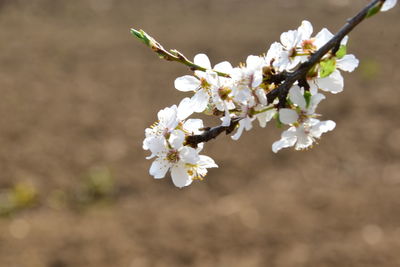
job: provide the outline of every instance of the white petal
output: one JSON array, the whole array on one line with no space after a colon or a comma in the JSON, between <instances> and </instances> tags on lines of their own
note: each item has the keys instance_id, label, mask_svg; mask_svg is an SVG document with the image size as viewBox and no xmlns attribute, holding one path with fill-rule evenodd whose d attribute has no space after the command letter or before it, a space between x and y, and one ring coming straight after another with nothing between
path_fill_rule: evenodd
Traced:
<instances>
[{"instance_id":1,"label":"white petal","mask_svg":"<svg viewBox=\"0 0 400 267\"><path fill-rule=\"evenodd\" d=\"M304 20L301 25L298 29L299 34L301 34L301 38L302 40L306 40L310 39L311 35L313 31L313 27L311 23L308 21Z\"/></svg>"},{"instance_id":2,"label":"white petal","mask_svg":"<svg viewBox=\"0 0 400 267\"><path fill-rule=\"evenodd\" d=\"M259 101L262 105L267 105L267 99L265 91L262 89L260 88L255 91L257 97Z\"/></svg>"},{"instance_id":3,"label":"white petal","mask_svg":"<svg viewBox=\"0 0 400 267\"><path fill-rule=\"evenodd\" d=\"M168 130L173 129L177 126L178 122L177 115L177 107L178 106L174 105L173 106L165 108L164 109L159 111L157 115L159 120L160 124Z\"/></svg>"},{"instance_id":4,"label":"white petal","mask_svg":"<svg viewBox=\"0 0 400 267\"><path fill-rule=\"evenodd\" d=\"M219 78L219 77L216 72L215 72L211 70L207 70L205 73L204 79L206 79L207 83L211 85L218 86Z\"/></svg>"},{"instance_id":5,"label":"white petal","mask_svg":"<svg viewBox=\"0 0 400 267\"><path fill-rule=\"evenodd\" d=\"M299 117L296 111L291 109L284 108L279 110L279 118L281 122L288 125L293 123L297 121Z\"/></svg>"},{"instance_id":6,"label":"white petal","mask_svg":"<svg viewBox=\"0 0 400 267\"><path fill-rule=\"evenodd\" d=\"M195 112L202 112L206 109L209 102L209 96L205 89L200 89L191 99L193 107L192 105L192 107Z\"/></svg>"},{"instance_id":7,"label":"white petal","mask_svg":"<svg viewBox=\"0 0 400 267\"><path fill-rule=\"evenodd\" d=\"M149 137L144 140L143 143L143 149L146 150L150 150L152 154L150 156L146 157L146 159L150 159L159 154L163 151L166 150L166 145L165 138L162 136L152 136L154 137Z\"/></svg>"},{"instance_id":8,"label":"white petal","mask_svg":"<svg viewBox=\"0 0 400 267\"><path fill-rule=\"evenodd\" d=\"M180 158L184 163L195 164L199 161L199 157L198 152L194 148L186 146L184 146L179 152Z\"/></svg>"},{"instance_id":9,"label":"white petal","mask_svg":"<svg viewBox=\"0 0 400 267\"><path fill-rule=\"evenodd\" d=\"M317 48L318 49L322 47L324 45L330 40L331 40L334 35L328 30L328 29L324 28L316 35L315 39L314 44Z\"/></svg>"},{"instance_id":10,"label":"white petal","mask_svg":"<svg viewBox=\"0 0 400 267\"><path fill-rule=\"evenodd\" d=\"M274 42L270 47L265 58L266 64L269 65L270 65L272 59L278 59L281 53L283 48L281 44L277 42Z\"/></svg>"},{"instance_id":11,"label":"white petal","mask_svg":"<svg viewBox=\"0 0 400 267\"><path fill-rule=\"evenodd\" d=\"M289 97L292 102L298 106L303 110L306 109L306 102L303 94L301 89L298 85L294 85L289 91Z\"/></svg>"},{"instance_id":12,"label":"white petal","mask_svg":"<svg viewBox=\"0 0 400 267\"><path fill-rule=\"evenodd\" d=\"M354 69L358 67L359 63L359 60L353 55L346 55L341 59L337 60L337 68L341 69L342 70L350 72L354 71Z\"/></svg>"},{"instance_id":13,"label":"white petal","mask_svg":"<svg viewBox=\"0 0 400 267\"><path fill-rule=\"evenodd\" d=\"M251 83L252 88L256 88L262 83L263 79L262 70L260 69L258 70L257 70L253 73L253 77L252 84Z\"/></svg>"},{"instance_id":14,"label":"white petal","mask_svg":"<svg viewBox=\"0 0 400 267\"><path fill-rule=\"evenodd\" d=\"M283 148L285 148L293 146L296 142L297 138L295 134L295 127L292 127L287 130L283 132L280 140L273 143L272 147L272 151L275 153L276 153Z\"/></svg>"},{"instance_id":15,"label":"white petal","mask_svg":"<svg viewBox=\"0 0 400 267\"><path fill-rule=\"evenodd\" d=\"M322 94L318 93L314 95L312 95L309 107L307 109L307 114L310 115L314 114L317 107L320 102L325 99L325 96Z\"/></svg>"},{"instance_id":16,"label":"white petal","mask_svg":"<svg viewBox=\"0 0 400 267\"><path fill-rule=\"evenodd\" d=\"M183 92L194 91L196 91L200 86L200 81L196 78L194 76L186 75L185 76L179 77L175 80L174 84L176 89Z\"/></svg>"},{"instance_id":17,"label":"white petal","mask_svg":"<svg viewBox=\"0 0 400 267\"><path fill-rule=\"evenodd\" d=\"M312 81L309 81L310 88L310 92L313 96L314 95L318 93L318 87L315 80L311 80Z\"/></svg>"},{"instance_id":18,"label":"white petal","mask_svg":"<svg viewBox=\"0 0 400 267\"><path fill-rule=\"evenodd\" d=\"M260 126L260 127L265 128L267 123L268 122L273 118L276 113L276 110L274 109L261 113L256 115L257 120L258 119Z\"/></svg>"},{"instance_id":19,"label":"white petal","mask_svg":"<svg viewBox=\"0 0 400 267\"><path fill-rule=\"evenodd\" d=\"M216 65L215 64L214 70L217 71L222 72L228 74L230 74L233 68L230 62L226 61L220 63Z\"/></svg>"},{"instance_id":20,"label":"white petal","mask_svg":"<svg viewBox=\"0 0 400 267\"><path fill-rule=\"evenodd\" d=\"M392 8L396 5L397 1L398 0L386 0L383 5L381 9L381 11L386 11Z\"/></svg>"},{"instance_id":21,"label":"white petal","mask_svg":"<svg viewBox=\"0 0 400 267\"><path fill-rule=\"evenodd\" d=\"M248 56L246 60L246 64L247 68L252 69L261 68L262 65L264 61L262 57L251 55L249 56Z\"/></svg>"},{"instance_id":22,"label":"white petal","mask_svg":"<svg viewBox=\"0 0 400 267\"><path fill-rule=\"evenodd\" d=\"M304 131L304 127L302 126L298 128L297 129L296 135L297 137L297 142L295 148L297 150L301 150L306 148L312 145L313 141L313 139Z\"/></svg>"},{"instance_id":23,"label":"white petal","mask_svg":"<svg viewBox=\"0 0 400 267\"><path fill-rule=\"evenodd\" d=\"M200 119L189 119L183 124L183 128L187 131L194 134L199 134L203 131L198 130L204 127L203 121Z\"/></svg>"},{"instance_id":24,"label":"white petal","mask_svg":"<svg viewBox=\"0 0 400 267\"><path fill-rule=\"evenodd\" d=\"M192 183L192 179L189 176L186 169L182 166L178 165L180 166L176 166L172 167L171 172L172 181L176 187L181 188L189 185Z\"/></svg>"},{"instance_id":25,"label":"white petal","mask_svg":"<svg viewBox=\"0 0 400 267\"><path fill-rule=\"evenodd\" d=\"M237 141L241 136L243 132L244 128L244 124L240 124L240 123L239 121L239 126L237 132L232 136L230 137L234 140Z\"/></svg>"},{"instance_id":26,"label":"white petal","mask_svg":"<svg viewBox=\"0 0 400 267\"><path fill-rule=\"evenodd\" d=\"M199 166L206 168L217 168L218 166L212 158L204 155L200 155L200 159L198 163Z\"/></svg>"},{"instance_id":27,"label":"white petal","mask_svg":"<svg viewBox=\"0 0 400 267\"><path fill-rule=\"evenodd\" d=\"M224 103L224 117L220 119L222 119L222 123L221 125L226 127L230 125L231 121L230 113L229 112L229 108L228 110L226 103L225 105L225 100Z\"/></svg>"},{"instance_id":28,"label":"white petal","mask_svg":"<svg viewBox=\"0 0 400 267\"><path fill-rule=\"evenodd\" d=\"M339 93L343 91L344 83L343 78L339 71L335 70L331 75L325 78L321 78L317 80L317 82L318 86L321 90L330 92L334 94L335 94Z\"/></svg>"},{"instance_id":29,"label":"white petal","mask_svg":"<svg viewBox=\"0 0 400 267\"><path fill-rule=\"evenodd\" d=\"M194 62L195 64L207 69L211 69L211 64L209 59L207 55L203 54L197 54L194 58Z\"/></svg>"},{"instance_id":30,"label":"white petal","mask_svg":"<svg viewBox=\"0 0 400 267\"><path fill-rule=\"evenodd\" d=\"M342 45L347 45L347 43L349 38L350 37L346 36L342 39L341 44Z\"/></svg>"},{"instance_id":31,"label":"white petal","mask_svg":"<svg viewBox=\"0 0 400 267\"><path fill-rule=\"evenodd\" d=\"M190 98L186 98L182 99L178 107L177 116L178 119L180 120L184 120L188 117L193 114L194 111L192 101Z\"/></svg>"},{"instance_id":32,"label":"white petal","mask_svg":"<svg viewBox=\"0 0 400 267\"><path fill-rule=\"evenodd\" d=\"M280 39L281 42L284 47L288 50L289 50L296 46L296 41L298 34L297 30L290 30L292 31L285 32L281 34Z\"/></svg>"},{"instance_id":33,"label":"white petal","mask_svg":"<svg viewBox=\"0 0 400 267\"><path fill-rule=\"evenodd\" d=\"M173 131L172 131L168 140L170 145L175 149L180 149L183 145L184 139L185 141L185 134L180 130L175 130Z\"/></svg>"},{"instance_id":34,"label":"white petal","mask_svg":"<svg viewBox=\"0 0 400 267\"><path fill-rule=\"evenodd\" d=\"M149 172L153 177L157 179L164 178L166 173L168 170L170 166L168 162L159 158L155 160L154 160L150 168Z\"/></svg>"},{"instance_id":35,"label":"white petal","mask_svg":"<svg viewBox=\"0 0 400 267\"><path fill-rule=\"evenodd\" d=\"M311 132L314 137L319 138L322 134L332 130L336 127L336 123L333 121L329 120L327 121L323 121L318 123L311 128Z\"/></svg>"}]
</instances>

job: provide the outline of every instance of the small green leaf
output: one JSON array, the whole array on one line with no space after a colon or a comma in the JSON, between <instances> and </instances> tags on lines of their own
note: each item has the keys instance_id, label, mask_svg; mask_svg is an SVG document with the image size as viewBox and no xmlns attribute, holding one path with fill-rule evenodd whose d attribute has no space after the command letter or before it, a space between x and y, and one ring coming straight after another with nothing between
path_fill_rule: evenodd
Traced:
<instances>
[{"instance_id":1,"label":"small green leaf","mask_svg":"<svg viewBox=\"0 0 400 267\"><path fill-rule=\"evenodd\" d=\"M333 73L336 68L336 62L335 58L330 58L332 59L327 59L323 61L320 62L320 77L323 78L327 77L331 74Z\"/></svg>"},{"instance_id":2,"label":"small green leaf","mask_svg":"<svg viewBox=\"0 0 400 267\"><path fill-rule=\"evenodd\" d=\"M383 4L382 2L379 2L369 9L366 15L366 18L372 17L373 16L379 12L380 11Z\"/></svg>"},{"instance_id":3,"label":"small green leaf","mask_svg":"<svg viewBox=\"0 0 400 267\"><path fill-rule=\"evenodd\" d=\"M341 45L339 49L336 53L336 57L339 59L343 58L347 53L347 46L345 45Z\"/></svg>"},{"instance_id":4,"label":"small green leaf","mask_svg":"<svg viewBox=\"0 0 400 267\"><path fill-rule=\"evenodd\" d=\"M311 100L311 96L312 96L310 92L309 91L305 91L304 93L304 97L306 102L306 107L308 108L310 106Z\"/></svg>"}]
</instances>

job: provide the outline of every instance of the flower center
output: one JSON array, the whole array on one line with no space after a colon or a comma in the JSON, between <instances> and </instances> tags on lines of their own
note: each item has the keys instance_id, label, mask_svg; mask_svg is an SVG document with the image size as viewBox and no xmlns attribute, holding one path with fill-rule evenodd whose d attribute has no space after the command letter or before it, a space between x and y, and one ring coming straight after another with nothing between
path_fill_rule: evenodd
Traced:
<instances>
[{"instance_id":1,"label":"flower center","mask_svg":"<svg viewBox=\"0 0 400 267\"><path fill-rule=\"evenodd\" d=\"M167 160L172 163L176 163L178 162L180 158L179 157L179 152L177 150L173 149L169 151L166 157Z\"/></svg>"},{"instance_id":2,"label":"flower center","mask_svg":"<svg viewBox=\"0 0 400 267\"><path fill-rule=\"evenodd\" d=\"M223 100L227 100L229 96L229 94L233 91L230 88L226 87L222 87L218 89L218 93L221 99Z\"/></svg>"},{"instance_id":3,"label":"flower center","mask_svg":"<svg viewBox=\"0 0 400 267\"><path fill-rule=\"evenodd\" d=\"M206 89L204 90L209 90L211 86L207 81L205 78L201 78L200 80L200 84L201 88Z\"/></svg>"},{"instance_id":4,"label":"flower center","mask_svg":"<svg viewBox=\"0 0 400 267\"><path fill-rule=\"evenodd\" d=\"M304 51L310 53L316 50L316 46L313 44L313 40L304 40L302 44L302 47Z\"/></svg>"}]
</instances>

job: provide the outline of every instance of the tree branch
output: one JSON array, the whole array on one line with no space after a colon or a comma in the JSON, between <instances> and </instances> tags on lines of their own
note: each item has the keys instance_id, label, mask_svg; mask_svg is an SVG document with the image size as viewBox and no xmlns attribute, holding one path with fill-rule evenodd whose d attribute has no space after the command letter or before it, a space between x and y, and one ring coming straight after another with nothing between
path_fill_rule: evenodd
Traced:
<instances>
[{"instance_id":1,"label":"tree branch","mask_svg":"<svg viewBox=\"0 0 400 267\"><path fill-rule=\"evenodd\" d=\"M211 128L206 128L204 132L203 133L199 135L195 135L187 136L186 139L186 145L188 145L194 148L197 148L198 144L205 142L207 142L218 137L221 133L225 132L227 135L233 132L240 120L239 118L235 118L237 119L232 119L231 124L228 126L222 126L222 125Z\"/></svg>"},{"instance_id":2,"label":"tree branch","mask_svg":"<svg viewBox=\"0 0 400 267\"><path fill-rule=\"evenodd\" d=\"M279 97L279 102L278 107L281 108L285 107L288 93L290 89L297 80L300 85L307 88L309 86L307 82L307 73L331 50L334 55L337 52L344 37L348 34L359 24L365 19L371 15L371 11L375 8L379 8L378 11L382 5L386 0L374 0L364 8L355 16L347 21L347 23L322 47L313 54L311 56L308 61L302 63L296 71L292 72L287 72L285 71L269 78L268 81L273 82L280 85L276 88L267 94L267 100L269 104L273 103L276 98ZM200 143L209 141L216 138L222 133L230 134L237 126L241 118L233 118L230 126L220 126L209 128L199 135L194 135L186 137L186 144L195 147Z\"/></svg>"}]
</instances>

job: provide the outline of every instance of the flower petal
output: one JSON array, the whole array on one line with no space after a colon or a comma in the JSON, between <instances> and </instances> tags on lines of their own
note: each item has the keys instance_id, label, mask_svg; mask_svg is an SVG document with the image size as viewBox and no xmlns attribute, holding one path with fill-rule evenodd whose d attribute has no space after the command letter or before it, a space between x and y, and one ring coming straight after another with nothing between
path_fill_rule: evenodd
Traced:
<instances>
[{"instance_id":1,"label":"flower petal","mask_svg":"<svg viewBox=\"0 0 400 267\"><path fill-rule=\"evenodd\" d=\"M204 127L203 121L200 119L189 119L183 124L183 128L187 131L194 134L199 134L203 131L198 130Z\"/></svg>"},{"instance_id":2,"label":"flower petal","mask_svg":"<svg viewBox=\"0 0 400 267\"><path fill-rule=\"evenodd\" d=\"M168 170L170 166L168 162L167 161L160 158L156 158L158 159L154 160L150 168L149 172L155 179L159 179L164 178L166 173Z\"/></svg>"},{"instance_id":3,"label":"flower petal","mask_svg":"<svg viewBox=\"0 0 400 267\"><path fill-rule=\"evenodd\" d=\"M214 70L217 71L222 72L228 74L230 74L233 68L230 62L226 61L219 63L216 65L215 64Z\"/></svg>"},{"instance_id":4,"label":"flower petal","mask_svg":"<svg viewBox=\"0 0 400 267\"><path fill-rule=\"evenodd\" d=\"M383 12L393 8L397 3L397 0L386 0L383 5L381 9L382 12L383 10Z\"/></svg>"},{"instance_id":5,"label":"flower petal","mask_svg":"<svg viewBox=\"0 0 400 267\"><path fill-rule=\"evenodd\" d=\"M307 109L306 108L306 102L303 94L301 89L298 85L294 85L289 91L289 97L292 102L298 106L303 110Z\"/></svg>"},{"instance_id":6,"label":"flower petal","mask_svg":"<svg viewBox=\"0 0 400 267\"><path fill-rule=\"evenodd\" d=\"M353 55L346 55L341 59L337 60L337 68L338 68L344 71L352 72L357 68L359 64L359 60Z\"/></svg>"},{"instance_id":7,"label":"flower petal","mask_svg":"<svg viewBox=\"0 0 400 267\"><path fill-rule=\"evenodd\" d=\"M299 117L297 112L296 111L291 109L284 108L279 110L279 118L281 122L288 125L293 123L297 121Z\"/></svg>"},{"instance_id":8,"label":"flower petal","mask_svg":"<svg viewBox=\"0 0 400 267\"><path fill-rule=\"evenodd\" d=\"M336 123L333 121L329 120L327 121L323 121L318 123L311 128L311 133L314 137L319 138L320 138L322 134L332 130L336 127Z\"/></svg>"},{"instance_id":9,"label":"flower petal","mask_svg":"<svg viewBox=\"0 0 400 267\"><path fill-rule=\"evenodd\" d=\"M189 185L192 183L192 179L190 177L183 165L179 165L177 166L173 166L171 170L171 174L172 180L175 186L179 188L181 188Z\"/></svg>"},{"instance_id":10,"label":"flower petal","mask_svg":"<svg viewBox=\"0 0 400 267\"><path fill-rule=\"evenodd\" d=\"M307 114L310 115L314 114L317 107L320 102L325 99L325 96L322 94L318 93L314 95L312 95L309 107L307 109Z\"/></svg>"},{"instance_id":11,"label":"flower petal","mask_svg":"<svg viewBox=\"0 0 400 267\"><path fill-rule=\"evenodd\" d=\"M267 97L265 92L264 89L260 88L256 90L255 93L259 101L262 105L267 105Z\"/></svg>"},{"instance_id":12,"label":"flower petal","mask_svg":"<svg viewBox=\"0 0 400 267\"><path fill-rule=\"evenodd\" d=\"M276 109L271 109L273 110L269 110L256 115L257 120L258 119L260 126L260 127L265 128L267 123L268 122L273 118L276 113Z\"/></svg>"},{"instance_id":13,"label":"flower petal","mask_svg":"<svg viewBox=\"0 0 400 267\"><path fill-rule=\"evenodd\" d=\"M311 35L313 31L313 27L311 23L308 21L304 20L301 25L298 29L299 34L301 34L301 39L303 40L307 40L311 38Z\"/></svg>"},{"instance_id":14,"label":"flower petal","mask_svg":"<svg viewBox=\"0 0 400 267\"><path fill-rule=\"evenodd\" d=\"M318 86L321 90L330 92L334 94L335 94L339 93L343 91L344 83L343 78L339 71L335 70L331 75L325 78L321 78L317 80L317 82Z\"/></svg>"},{"instance_id":15,"label":"flower petal","mask_svg":"<svg viewBox=\"0 0 400 267\"><path fill-rule=\"evenodd\" d=\"M173 106L165 108L164 109L159 111L157 115L159 120L160 125L164 127L169 130L172 129L173 129L177 126L178 122L177 115L177 107L178 106L174 105Z\"/></svg>"},{"instance_id":16,"label":"flower petal","mask_svg":"<svg viewBox=\"0 0 400 267\"><path fill-rule=\"evenodd\" d=\"M191 99L193 107L192 105L192 107L195 112L202 112L206 109L209 102L209 96L205 89L200 89Z\"/></svg>"},{"instance_id":17,"label":"flower petal","mask_svg":"<svg viewBox=\"0 0 400 267\"><path fill-rule=\"evenodd\" d=\"M324 28L316 35L315 39L314 44L317 48L318 49L322 47L324 45L330 40L331 40L334 35L328 30L328 29Z\"/></svg>"},{"instance_id":18,"label":"flower petal","mask_svg":"<svg viewBox=\"0 0 400 267\"><path fill-rule=\"evenodd\" d=\"M204 155L200 155L200 161L199 159L198 165L204 168L218 168L218 166L212 158Z\"/></svg>"},{"instance_id":19,"label":"flower petal","mask_svg":"<svg viewBox=\"0 0 400 267\"><path fill-rule=\"evenodd\" d=\"M182 162L192 164L197 164L198 160L199 162L199 157L198 152L194 148L186 146L184 146L179 152L180 158Z\"/></svg>"},{"instance_id":20,"label":"flower petal","mask_svg":"<svg viewBox=\"0 0 400 267\"><path fill-rule=\"evenodd\" d=\"M297 45L296 43L298 35L298 34L297 30L290 30L290 31L282 33L280 37L280 40L282 44L287 50L291 50L293 48Z\"/></svg>"},{"instance_id":21,"label":"flower petal","mask_svg":"<svg viewBox=\"0 0 400 267\"><path fill-rule=\"evenodd\" d=\"M170 145L175 149L180 149L183 145L183 143L185 139L185 135L183 131L179 130L176 130L172 131L168 140Z\"/></svg>"},{"instance_id":22,"label":"flower petal","mask_svg":"<svg viewBox=\"0 0 400 267\"><path fill-rule=\"evenodd\" d=\"M146 157L146 159L150 159L161 153L164 150L166 150L166 145L165 138L162 136L150 136L152 137L145 138L145 140L143 142L143 149L146 150L150 150L152 154L150 156Z\"/></svg>"},{"instance_id":23,"label":"flower petal","mask_svg":"<svg viewBox=\"0 0 400 267\"><path fill-rule=\"evenodd\" d=\"M192 101L190 98L185 98L183 99L182 99L178 107L177 113L177 117L179 120L183 120L192 115L194 111Z\"/></svg>"},{"instance_id":24,"label":"flower petal","mask_svg":"<svg viewBox=\"0 0 400 267\"><path fill-rule=\"evenodd\" d=\"M200 53L202 54L197 54L194 58L194 62L195 64L207 69L212 69L210 61L207 55Z\"/></svg>"},{"instance_id":25,"label":"flower petal","mask_svg":"<svg viewBox=\"0 0 400 267\"><path fill-rule=\"evenodd\" d=\"M174 84L176 89L183 92L194 91L196 91L200 86L200 81L196 78L194 76L186 75L184 76L176 78Z\"/></svg>"},{"instance_id":26,"label":"flower petal","mask_svg":"<svg viewBox=\"0 0 400 267\"><path fill-rule=\"evenodd\" d=\"M272 151L275 153L276 153L283 148L291 147L292 145L293 147L297 140L296 134L295 136L296 131L295 127L292 127L282 133L281 139L273 143L272 147Z\"/></svg>"}]
</instances>

